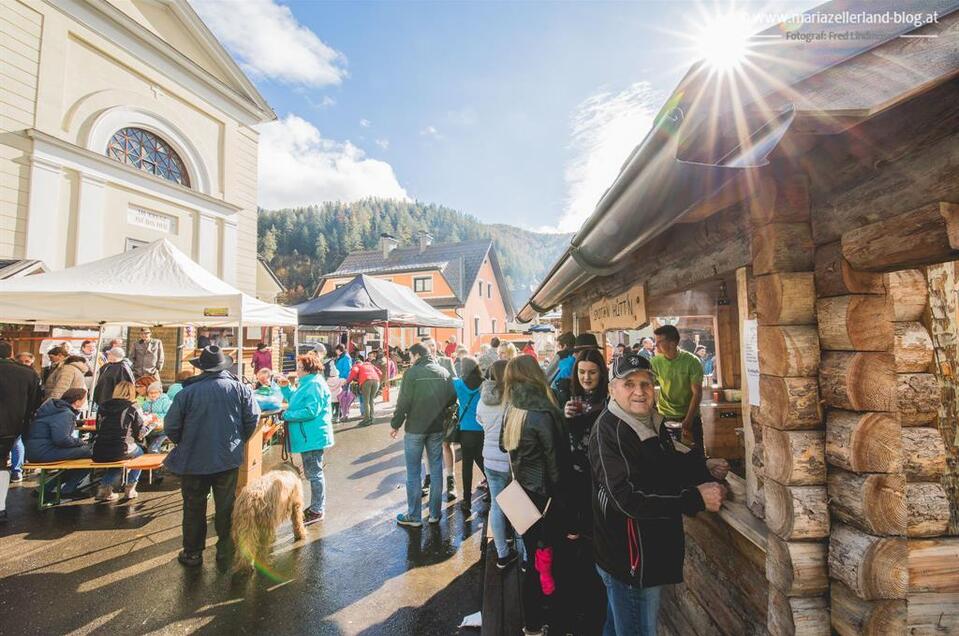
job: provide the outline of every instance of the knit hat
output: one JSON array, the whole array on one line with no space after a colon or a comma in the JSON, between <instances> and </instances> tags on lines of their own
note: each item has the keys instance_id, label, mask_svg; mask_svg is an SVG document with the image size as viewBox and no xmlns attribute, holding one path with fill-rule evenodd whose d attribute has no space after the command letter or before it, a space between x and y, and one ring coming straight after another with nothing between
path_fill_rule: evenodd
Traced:
<instances>
[{"instance_id":1,"label":"knit hat","mask_svg":"<svg viewBox=\"0 0 959 636\"><path fill-rule=\"evenodd\" d=\"M461 377L467 377L480 368L476 359L468 356L465 356L459 360L461 374L460 372Z\"/></svg>"},{"instance_id":2,"label":"knit hat","mask_svg":"<svg viewBox=\"0 0 959 636\"><path fill-rule=\"evenodd\" d=\"M147 386L147 391L158 391L162 393L163 389L161 381L156 381Z\"/></svg>"},{"instance_id":3,"label":"knit hat","mask_svg":"<svg viewBox=\"0 0 959 636\"><path fill-rule=\"evenodd\" d=\"M111 356L120 360L125 359L125 350L120 347L113 347L106 352L108 356Z\"/></svg>"}]
</instances>

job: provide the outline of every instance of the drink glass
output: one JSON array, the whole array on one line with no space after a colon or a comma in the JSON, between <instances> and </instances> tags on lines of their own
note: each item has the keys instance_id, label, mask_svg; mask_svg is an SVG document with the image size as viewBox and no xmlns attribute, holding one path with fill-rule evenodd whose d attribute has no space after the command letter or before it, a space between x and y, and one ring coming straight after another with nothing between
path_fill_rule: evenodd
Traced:
<instances>
[{"instance_id":1,"label":"drink glass","mask_svg":"<svg viewBox=\"0 0 959 636\"><path fill-rule=\"evenodd\" d=\"M682 422L666 421L665 425L667 429L667 432L674 442L682 442L682 437L683 427Z\"/></svg>"}]
</instances>

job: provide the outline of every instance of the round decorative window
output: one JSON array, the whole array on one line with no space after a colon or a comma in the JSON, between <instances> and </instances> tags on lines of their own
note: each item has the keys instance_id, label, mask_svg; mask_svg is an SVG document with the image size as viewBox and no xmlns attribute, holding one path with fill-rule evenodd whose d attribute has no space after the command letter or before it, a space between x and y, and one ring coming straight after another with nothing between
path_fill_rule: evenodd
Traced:
<instances>
[{"instance_id":1,"label":"round decorative window","mask_svg":"<svg viewBox=\"0 0 959 636\"><path fill-rule=\"evenodd\" d=\"M111 158L139 169L185 186L190 187L190 179L183 162L175 151L162 139L153 133L140 128L128 127L115 132L108 145L106 155Z\"/></svg>"}]
</instances>

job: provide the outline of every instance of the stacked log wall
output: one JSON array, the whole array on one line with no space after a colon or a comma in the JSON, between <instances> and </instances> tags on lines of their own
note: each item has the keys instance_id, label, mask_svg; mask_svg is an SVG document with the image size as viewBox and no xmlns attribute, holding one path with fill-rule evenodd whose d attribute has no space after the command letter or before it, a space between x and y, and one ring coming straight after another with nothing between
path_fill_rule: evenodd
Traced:
<instances>
[{"instance_id":1,"label":"stacked log wall","mask_svg":"<svg viewBox=\"0 0 959 636\"><path fill-rule=\"evenodd\" d=\"M826 635L830 633L826 544L830 532L826 480L825 435L817 378L820 362L820 337L816 326L814 257L807 182L803 175L795 174L763 181L763 189L774 189L754 199L750 211L760 374L760 406L751 412L753 423L762 426L759 435L764 456L763 486L766 524L770 532L767 541L766 577L769 584L767 599L767 631L773 635Z\"/></svg>"},{"instance_id":2,"label":"stacked log wall","mask_svg":"<svg viewBox=\"0 0 959 636\"><path fill-rule=\"evenodd\" d=\"M855 269L843 255L847 237L842 243L819 246L816 257L817 314L822 351L819 384L826 411L826 452L830 514L833 520L828 559L831 582L831 625L838 634L902 633L928 619L924 612L910 611L909 606L927 607L930 595L959 593L959 557L954 539L941 538L948 530L949 504L940 480L945 468L945 449L935 424L940 406L939 383L934 372L932 335L923 323L928 298L925 272L914 269L882 273Z\"/></svg>"}]
</instances>

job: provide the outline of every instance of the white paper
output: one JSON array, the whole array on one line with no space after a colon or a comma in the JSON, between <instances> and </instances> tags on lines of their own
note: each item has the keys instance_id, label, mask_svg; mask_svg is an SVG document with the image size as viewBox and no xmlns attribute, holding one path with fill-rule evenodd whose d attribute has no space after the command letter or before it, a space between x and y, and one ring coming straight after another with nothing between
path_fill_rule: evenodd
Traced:
<instances>
[{"instance_id":1,"label":"white paper","mask_svg":"<svg viewBox=\"0 0 959 636\"><path fill-rule=\"evenodd\" d=\"M464 617L459 627L462 628L480 628L482 625L482 621L481 612L479 611L472 614Z\"/></svg>"},{"instance_id":2,"label":"white paper","mask_svg":"<svg viewBox=\"0 0 959 636\"><path fill-rule=\"evenodd\" d=\"M758 322L754 320L744 320L743 325L743 331L742 352L746 376L749 405L760 406L760 392L759 388L760 378L760 373L758 355Z\"/></svg>"}]
</instances>

